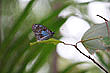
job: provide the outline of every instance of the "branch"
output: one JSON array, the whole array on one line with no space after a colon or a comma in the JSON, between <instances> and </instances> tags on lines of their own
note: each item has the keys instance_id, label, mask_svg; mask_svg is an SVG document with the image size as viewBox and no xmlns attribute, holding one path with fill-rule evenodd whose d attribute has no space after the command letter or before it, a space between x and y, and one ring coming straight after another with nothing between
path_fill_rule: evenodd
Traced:
<instances>
[{"instance_id":1,"label":"branch","mask_svg":"<svg viewBox=\"0 0 110 73\"><path fill-rule=\"evenodd\" d=\"M92 58L89 56L85 54L81 51L78 49L77 44L79 43L88 41L96 39L102 38L104 37L99 36L99 37L87 39L88 40L83 40L76 43L75 45L66 43L52 38L50 39L37 42L38 41L31 43L30 42L30 46L32 46L39 43L44 43L49 44L47 43L52 43L56 45L59 43L63 43L65 45L70 45L74 47L83 55L89 59L93 62L101 69L106 73L108 73L108 71L102 66L98 63Z\"/></svg>"},{"instance_id":2,"label":"branch","mask_svg":"<svg viewBox=\"0 0 110 73\"><path fill-rule=\"evenodd\" d=\"M109 21L105 18L99 15L95 15L98 16L103 19L107 22Z\"/></svg>"},{"instance_id":3,"label":"branch","mask_svg":"<svg viewBox=\"0 0 110 73\"><path fill-rule=\"evenodd\" d=\"M102 66L98 63L92 58L89 56L85 54L81 51L78 49L77 44L80 42L76 43L76 45L70 44L69 44L62 42L64 45L69 45L73 46L83 55L92 61L101 69L106 73L108 73L108 71Z\"/></svg>"}]
</instances>

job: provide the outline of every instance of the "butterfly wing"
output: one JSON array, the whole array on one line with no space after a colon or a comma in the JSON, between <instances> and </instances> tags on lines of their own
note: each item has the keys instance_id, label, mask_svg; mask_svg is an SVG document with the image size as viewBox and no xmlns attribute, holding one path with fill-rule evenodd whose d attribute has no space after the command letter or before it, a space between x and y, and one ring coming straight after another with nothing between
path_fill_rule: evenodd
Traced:
<instances>
[{"instance_id":1,"label":"butterfly wing","mask_svg":"<svg viewBox=\"0 0 110 73\"><path fill-rule=\"evenodd\" d=\"M46 40L52 37L54 33L55 32L53 32L44 26L39 24L33 24L32 29L34 33L37 40L38 41Z\"/></svg>"}]
</instances>

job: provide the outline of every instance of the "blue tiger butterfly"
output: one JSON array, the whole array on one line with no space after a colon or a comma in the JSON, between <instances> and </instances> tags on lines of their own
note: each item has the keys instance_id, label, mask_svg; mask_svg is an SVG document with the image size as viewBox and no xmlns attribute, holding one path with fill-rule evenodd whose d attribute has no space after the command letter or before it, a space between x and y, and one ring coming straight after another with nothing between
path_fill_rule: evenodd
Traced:
<instances>
[{"instance_id":1,"label":"blue tiger butterfly","mask_svg":"<svg viewBox=\"0 0 110 73\"><path fill-rule=\"evenodd\" d=\"M53 32L43 25L39 24L33 24L32 26L32 30L34 33L37 40L38 41L46 40L52 37L54 33L55 32Z\"/></svg>"}]
</instances>

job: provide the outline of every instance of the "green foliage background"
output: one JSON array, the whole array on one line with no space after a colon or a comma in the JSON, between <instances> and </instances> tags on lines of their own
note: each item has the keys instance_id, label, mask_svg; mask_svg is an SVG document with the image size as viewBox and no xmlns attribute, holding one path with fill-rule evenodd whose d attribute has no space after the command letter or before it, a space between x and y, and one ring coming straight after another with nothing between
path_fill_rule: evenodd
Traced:
<instances>
[{"instance_id":1,"label":"green foliage background","mask_svg":"<svg viewBox=\"0 0 110 73\"><path fill-rule=\"evenodd\" d=\"M62 36L59 33L59 29L61 25L65 22L67 18L58 18L58 14L64 9L71 5L79 9L82 13L84 15L84 19L90 23L92 24L92 22L87 18L85 16L87 13L85 9L85 6L89 3L85 4L79 4L74 2L63 0L56 0L50 3L52 10L48 13L42 18L38 18L39 16L36 11L36 15L32 12L32 8L36 5L34 4L39 0L31 0L27 5L25 9L21 9L19 6L19 2L16 0L2 0L1 5L1 28L0 53L0 73L35 73L39 71L45 64L46 63L48 63L50 67L49 72L50 73L93 73L93 71L96 73L101 73L101 70L99 69L95 66L85 69L81 69L76 66L82 64L86 62L84 62L72 64L73 63L68 64L71 66L67 66L62 70L57 69L60 68L57 66L63 67L63 65L57 65L57 62L55 62L56 65L53 64L54 60L58 61L57 60L57 59L61 60L62 60L62 58L55 54L56 45L51 43L50 44L40 43L37 44L32 46L29 45L30 43L36 41L35 37L32 34L32 24L42 24L49 28L50 29L55 32L55 36L53 36L57 39L58 39ZM100 61L105 68L110 71L110 62L109 62L106 62L103 57L103 53L104 54L108 57L109 61L110 61L110 55L108 52L102 51L100 52L98 52L97 55ZM26 69L27 65L33 61L36 57L38 57L37 58L31 68L27 71ZM70 62L67 60L65 60L67 64ZM59 6L55 8L56 7L59 3ZM74 13L70 15L70 16L75 14ZM56 60L55 56L57 56L57 58Z\"/></svg>"}]
</instances>

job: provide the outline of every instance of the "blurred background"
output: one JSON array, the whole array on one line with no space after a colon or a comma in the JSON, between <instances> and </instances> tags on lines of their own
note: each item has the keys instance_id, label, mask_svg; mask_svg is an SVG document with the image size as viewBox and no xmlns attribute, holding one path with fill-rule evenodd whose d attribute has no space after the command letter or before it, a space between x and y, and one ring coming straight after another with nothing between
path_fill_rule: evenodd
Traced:
<instances>
[{"instance_id":1,"label":"blurred background","mask_svg":"<svg viewBox=\"0 0 110 73\"><path fill-rule=\"evenodd\" d=\"M104 20L96 15L100 15L107 19L107 20L110 21L110 1L108 0L1 0L1 9L0 7L1 14L0 35L1 33L0 40L0 73L104 73L100 68L96 66L93 62L77 51L73 46L65 45L60 43L56 45L51 43L47 44L45 43L41 43L31 46L29 44L36 41L36 39L33 32L32 31L32 25L35 24L40 24L45 26L49 29L55 32L54 37L53 38L57 39L69 44L74 44L78 42L79 41L101 36L103 36L103 39L96 39L88 41L83 43L79 43L77 47L85 54L90 56L94 59L100 64L108 71L110 72L110 38L108 34L107 28ZM110 29L110 22L109 22L108 23L109 27Z\"/></svg>"}]
</instances>

